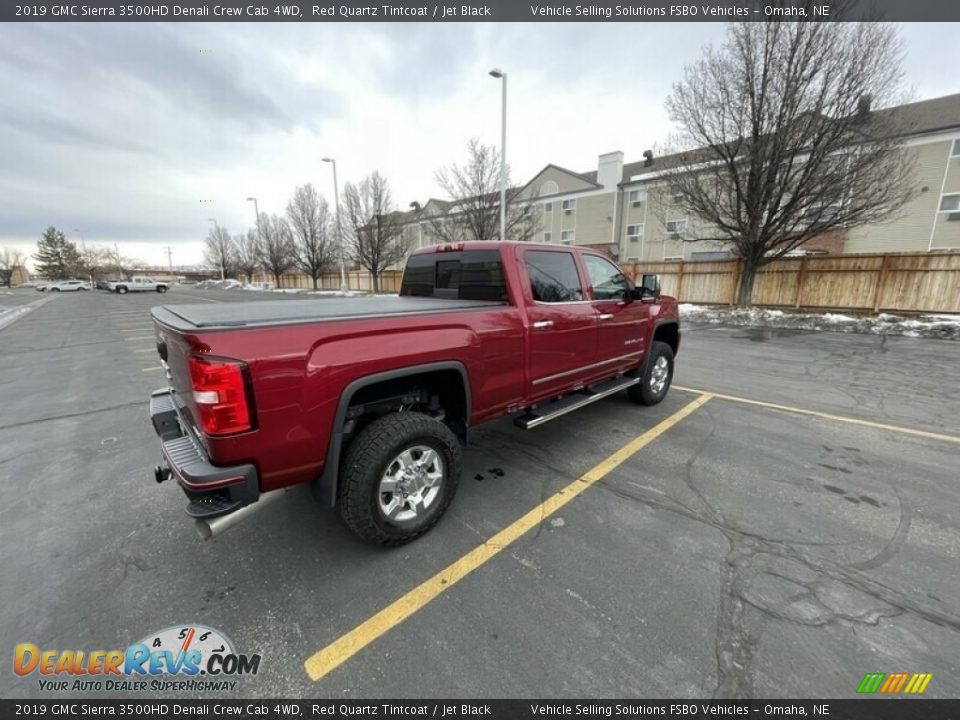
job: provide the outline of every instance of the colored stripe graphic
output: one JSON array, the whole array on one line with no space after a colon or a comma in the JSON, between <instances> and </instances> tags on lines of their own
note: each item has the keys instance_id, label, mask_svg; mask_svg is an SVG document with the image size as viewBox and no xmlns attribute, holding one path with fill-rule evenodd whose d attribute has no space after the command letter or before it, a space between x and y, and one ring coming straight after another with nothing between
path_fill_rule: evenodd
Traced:
<instances>
[{"instance_id":1,"label":"colored stripe graphic","mask_svg":"<svg viewBox=\"0 0 960 720\"><path fill-rule=\"evenodd\" d=\"M922 694L934 676L930 673L912 673L901 672L897 673L866 673L857 688L856 692L862 694L871 694L875 693L888 694Z\"/></svg>"}]
</instances>

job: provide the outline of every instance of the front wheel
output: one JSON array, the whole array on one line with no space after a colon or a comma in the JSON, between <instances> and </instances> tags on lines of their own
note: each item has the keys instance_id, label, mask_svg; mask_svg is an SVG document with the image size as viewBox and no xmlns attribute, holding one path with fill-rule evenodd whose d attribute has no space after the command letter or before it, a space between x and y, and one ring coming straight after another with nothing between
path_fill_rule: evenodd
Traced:
<instances>
[{"instance_id":1,"label":"front wheel","mask_svg":"<svg viewBox=\"0 0 960 720\"><path fill-rule=\"evenodd\" d=\"M157 294L158 293L165 293L167 290L167 288L162 286L158 286L156 289Z\"/></svg>"},{"instance_id":2,"label":"front wheel","mask_svg":"<svg viewBox=\"0 0 960 720\"><path fill-rule=\"evenodd\" d=\"M53 290L51 291L56 292L61 292L61 289L57 287L55 287L51 289Z\"/></svg>"},{"instance_id":3,"label":"front wheel","mask_svg":"<svg viewBox=\"0 0 960 720\"><path fill-rule=\"evenodd\" d=\"M649 406L657 404L663 400L671 384L674 366L674 357L672 348L666 343L659 341L653 341L648 356L640 375L640 383L628 388L628 396L636 403Z\"/></svg>"},{"instance_id":4,"label":"front wheel","mask_svg":"<svg viewBox=\"0 0 960 720\"><path fill-rule=\"evenodd\" d=\"M342 467L339 504L340 514L351 529L366 541L383 546L398 546L413 540L431 529L443 515L456 493L460 473L461 451L457 438L442 422L421 413L403 412L381 417L366 427L349 446Z\"/></svg>"}]
</instances>

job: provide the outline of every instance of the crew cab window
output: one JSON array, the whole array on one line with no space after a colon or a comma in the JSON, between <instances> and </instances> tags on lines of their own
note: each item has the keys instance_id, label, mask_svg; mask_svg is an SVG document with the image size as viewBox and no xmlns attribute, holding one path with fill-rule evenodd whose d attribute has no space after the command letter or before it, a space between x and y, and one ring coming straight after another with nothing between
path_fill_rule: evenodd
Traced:
<instances>
[{"instance_id":1,"label":"crew cab window","mask_svg":"<svg viewBox=\"0 0 960 720\"><path fill-rule=\"evenodd\" d=\"M416 254L408 259L401 284L400 295L475 300L508 301L508 295L499 252L495 250L474 250L470 251Z\"/></svg>"},{"instance_id":2,"label":"crew cab window","mask_svg":"<svg viewBox=\"0 0 960 720\"><path fill-rule=\"evenodd\" d=\"M578 301L583 299L582 287L572 252L535 251L527 251L524 255L525 262L530 281L534 301L550 303Z\"/></svg>"},{"instance_id":3,"label":"crew cab window","mask_svg":"<svg viewBox=\"0 0 960 720\"><path fill-rule=\"evenodd\" d=\"M585 263L592 285L595 300L625 299L629 292L629 284L621 269L614 264L603 258L591 255L584 255Z\"/></svg>"}]
</instances>

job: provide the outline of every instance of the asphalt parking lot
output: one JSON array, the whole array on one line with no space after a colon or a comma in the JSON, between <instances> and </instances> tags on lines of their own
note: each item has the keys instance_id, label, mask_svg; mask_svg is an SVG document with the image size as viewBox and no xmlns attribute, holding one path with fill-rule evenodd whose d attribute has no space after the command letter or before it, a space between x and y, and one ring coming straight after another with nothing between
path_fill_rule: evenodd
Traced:
<instances>
[{"instance_id":1,"label":"asphalt parking lot","mask_svg":"<svg viewBox=\"0 0 960 720\"><path fill-rule=\"evenodd\" d=\"M167 295L63 294L37 307L0 333L0 482L7 496L0 512L0 653L0 697L39 697L36 675L21 679L8 670L14 645L27 641L46 648L119 649L162 627L197 622L221 629L243 650L263 655L259 675L242 679L229 697L417 698L573 697L852 697L865 672L933 672L926 697L960 697L960 462L960 343L939 340L686 326L673 389L661 405L644 409L616 396L527 432L505 421L475 429L458 495L445 519L428 536L395 551L370 547L357 540L332 511L319 507L299 488L213 541L201 542L182 511L185 499L173 483L158 485L151 478L160 450L147 417L148 392L162 385L147 310L158 303L246 300L244 292L176 288ZM0 297L0 310L38 300L39 292L22 290ZM531 511L537 513L511 537L500 535ZM464 578L440 589L435 584L466 570ZM572 488L577 497L560 503L550 499Z\"/></svg>"}]
</instances>

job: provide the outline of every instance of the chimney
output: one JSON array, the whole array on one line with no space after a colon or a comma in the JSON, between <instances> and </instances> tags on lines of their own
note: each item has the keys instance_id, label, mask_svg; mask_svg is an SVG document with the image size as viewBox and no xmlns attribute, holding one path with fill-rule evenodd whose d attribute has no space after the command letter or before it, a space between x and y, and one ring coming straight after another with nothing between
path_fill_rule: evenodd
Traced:
<instances>
[{"instance_id":1,"label":"chimney","mask_svg":"<svg viewBox=\"0 0 960 720\"><path fill-rule=\"evenodd\" d=\"M614 189L623 179L623 152L619 151L607 153L599 156L598 166L597 183L605 188Z\"/></svg>"},{"instance_id":2,"label":"chimney","mask_svg":"<svg viewBox=\"0 0 960 720\"><path fill-rule=\"evenodd\" d=\"M652 150L647 150L643 151L644 162L644 166L651 166L654 162Z\"/></svg>"}]
</instances>

